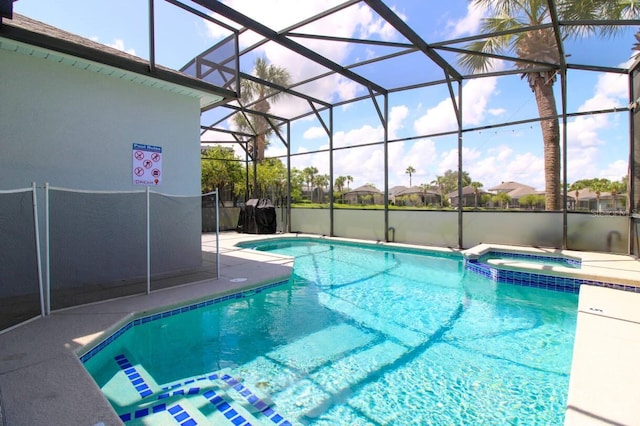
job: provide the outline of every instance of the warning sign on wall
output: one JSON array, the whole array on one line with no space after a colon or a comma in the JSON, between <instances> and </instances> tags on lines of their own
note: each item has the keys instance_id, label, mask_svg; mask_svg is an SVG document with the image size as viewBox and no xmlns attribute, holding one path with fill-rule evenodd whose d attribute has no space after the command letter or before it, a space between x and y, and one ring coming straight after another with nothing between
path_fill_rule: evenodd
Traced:
<instances>
[{"instance_id":1,"label":"warning sign on wall","mask_svg":"<svg viewBox=\"0 0 640 426\"><path fill-rule=\"evenodd\" d=\"M162 180L162 147L156 146L134 143L132 156L133 160L132 176L134 185L141 185L156 186L161 184Z\"/></svg>"}]
</instances>

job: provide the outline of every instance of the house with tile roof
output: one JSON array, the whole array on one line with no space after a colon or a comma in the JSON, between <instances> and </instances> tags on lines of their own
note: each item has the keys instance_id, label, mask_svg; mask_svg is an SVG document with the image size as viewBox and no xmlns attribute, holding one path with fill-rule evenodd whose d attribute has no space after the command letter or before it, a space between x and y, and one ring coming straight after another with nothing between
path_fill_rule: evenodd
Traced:
<instances>
[{"instance_id":1,"label":"house with tile roof","mask_svg":"<svg viewBox=\"0 0 640 426\"><path fill-rule=\"evenodd\" d=\"M3 12L0 28L0 127L2 131L2 154L0 158L0 190L7 190L34 186L42 204L47 190L48 200L52 287L74 287L87 283L119 282L146 276L145 251L152 245L147 241L145 210L150 210L153 238L153 262L149 268L153 276L198 267L202 264L200 193L200 116L202 111L237 97L235 92L87 39L19 14ZM34 268L19 268L15 274L15 292L20 292L23 284L32 278L23 276ZM43 225L45 209L42 205L37 214ZM23 238L15 241L15 250L28 242ZM150 207L145 207L145 191L148 187ZM167 202L172 195L185 197ZM146 157L137 164L137 155Z\"/></svg>"},{"instance_id":2,"label":"house with tile roof","mask_svg":"<svg viewBox=\"0 0 640 426\"><path fill-rule=\"evenodd\" d=\"M482 200L482 196L489 194L489 193L480 189L479 188L476 195L476 189L469 185L462 188L462 207L479 207L483 206ZM459 196L457 188L456 190L449 193L446 196L449 202L450 206L455 207L459 206Z\"/></svg>"},{"instance_id":3,"label":"house with tile roof","mask_svg":"<svg viewBox=\"0 0 640 426\"><path fill-rule=\"evenodd\" d=\"M409 206L424 206L431 205L440 206L441 202L441 195L436 191L432 189L425 189L419 186L414 186L410 188L406 188L401 191L396 193L395 196L396 205Z\"/></svg>"},{"instance_id":4,"label":"house with tile roof","mask_svg":"<svg viewBox=\"0 0 640 426\"><path fill-rule=\"evenodd\" d=\"M488 189L489 193L495 194L504 193L510 196L509 207L516 208L520 206L519 199L527 195L544 195L544 191L539 191L529 185L518 183L519 182L507 181Z\"/></svg>"},{"instance_id":5,"label":"house with tile roof","mask_svg":"<svg viewBox=\"0 0 640 426\"><path fill-rule=\"evenodd\" d=\"M375 204L384 204L384 194L378 189L371 185L364 185L357 188L351 190L344 195L344 199L345 199L347 203L356 205Z\"/></svg>"}]
</instances>

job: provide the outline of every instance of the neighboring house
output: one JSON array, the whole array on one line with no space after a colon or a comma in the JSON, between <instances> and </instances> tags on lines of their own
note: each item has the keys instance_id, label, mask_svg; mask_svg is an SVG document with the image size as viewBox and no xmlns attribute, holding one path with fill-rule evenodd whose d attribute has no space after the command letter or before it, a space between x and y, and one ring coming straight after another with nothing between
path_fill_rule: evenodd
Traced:
<instances>
[{"instance_id":1,"label":"neighboring house","mask_svg":"<svg viewBox=\"0 0 640 426\"><path fill-rule=\"evenodd\" d=\"M462 207L476 207L476 189L471 186L466 186L462 188ZM449 193L446 196L449 202L452 207L458 207L459 203L459 196L457 188L456 190ZM480 189L479 188L477 196L477 207L482 207L482 196L489 193Z\"/></svg>"},{"instance_id":2,"label":"neighboring house","mask_svg":"<svg viewBox=\"0 0 640 426\"><path fill-rule=\"evenodd\" d=\"M364 185L350 191L343 196L348 204L362 205L369 204L384 204L384 195L381 191L374 187L369 185Z\"/></svg>"},{"instance_id":3,"label":"neighboring house","mask_svg":"<svg viewBox=\"0 0 640 426\"><path fill-rule=\"evenodd\" d=\"M407 186L398 185L400 186L395 186L389 189L389 203L393 205L401 205L397 202L396 195L399 193L409 188L405 187Z\"/></svg>"},{"instance_id":4,"label":"neighboring house","mask_svg":"<svg viewBox=\"0 0 640 426\"><path fill-rule=\"evenodd\" d=\"M585 188L578 190L578 199L577 210L600 211L624 211L626 208L626 194L618 194L614 197L610 192L601 192L598 200L597 194ZM572 191L567 195L572 194L575 196L575 191Z\"/></svg>"},{"instance_id":5,"label":"neighboring house","mask_svg":"<svg viewBox=\"0 0 640 426\"><path fill-rule=\"evenodd\" d=\"M58 190L51 190L51 286L72 287L88 283L118 282L145 276L145 188L152 185L152 276L201 266L200 151L200 117L202 110L235 99L236 93L159 65L151 67L148 61L15 13L12 18L2 18L0 25L0 128L2 132L2 154L0 158L0 190L29 187L34 181L38 195L45 184L84 191L106 191L100 195ZM155 180L136 181L138 146L159 147L163 158L160 169L153 169ZM21 272L14 276L17 295L21 290ZM15 236L15 250L29 242ZM168 201L164 194L191 196ZM38 209L39 223L44 224L45 209ZM2 283L5 293L13 283ZM6 259L0 259L0 269L6 266ZM114 195L115 191L130 193Z\"/></svg>"},{"instance_id":6,"label":"neighboring house","mask_svg":"<svg viewBox=\"0 0 640 426\"><path fill-rule=\"evenodd\" d=\"M491 194L505 193L510 196L509 207L515 208L519 207L519 199L526 195L544 195L544 191L537 191L534 187L516 182L510 181L506 182L502 182L501 184L488 189Z\"/></svg>"},{"instance_id":7,"label":"neighboring house","mask_svg":"<svg viewBox=\"0 0 640 426\"><path fill-rule=\"evenodd\" d=\"M435 205L440 206L441 198L440 194L433 190L426 190L418 186L414 186L410 188L406 188L395 194L396 205L401 206L420 206Z\"/></svg>"}]
</instances>

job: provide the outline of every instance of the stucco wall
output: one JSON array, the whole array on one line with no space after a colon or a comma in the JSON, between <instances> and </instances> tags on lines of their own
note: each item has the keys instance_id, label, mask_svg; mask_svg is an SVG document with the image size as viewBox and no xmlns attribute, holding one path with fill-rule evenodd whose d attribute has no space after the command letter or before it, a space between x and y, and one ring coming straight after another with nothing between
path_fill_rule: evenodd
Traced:
<instances>
[{"instance_id":1,"label":"stucco wall","mask_svg":"<svg viewBox=\"0 0 640 426\"><path fill-rule=\"evenodd\" d=\"M161 146L163 155L162 184L156 190L171 194L193 195L200 194L199 103L197 99L168 92L98 73L78 69L59 63L11 52L0 50L0 126L1 130L0 183L2 190L29 186L32 181L76 189L115 190L145 189L132 183L132 143Z\"/></svg>"},{"instance_id":2,"label":"stucco wall","mask_svg":"<svg viewBox=\"0 0 640 426\"><path fill-rule=\"evenodd\" d=\"M162 242L162 250L152 249L152 271L158 274L199 266L201 262L200 162L199 137L200 114L199 99L165 91L103 74L71 67L65 64L0 49L0 189L22 188L36 181L41 195L44 182L56 187L86 190L109 191L143 191L146 187L133 184L132 143L160 146L162 150L162 181L151 189L164 194L194 196L156 203L152 215L152 242ZM51 267L56 273L54 286L81 285L86 282L115 281L136 277L146 268L138 264L142 256L130 256L131 247L141 251L140 242L130 240L140 231L126 226L140 227L140 220L130 221L121 218L142 213L126 203L120 204L123 209L107 216L79 198L79 204L73 204L73 214L85 209L83 218L74 229L74 257L65 260L64 268ZM51 211L52 224L60 223L54 215L66 214L64 205ZM66 253L65 241L52 241L52 249L57 247L58 253ZM106 230L119 229L117 233L88 232L88 226ZM44 200L40 197L40 224L43 231Z\"/></svg>"}]
</instances>

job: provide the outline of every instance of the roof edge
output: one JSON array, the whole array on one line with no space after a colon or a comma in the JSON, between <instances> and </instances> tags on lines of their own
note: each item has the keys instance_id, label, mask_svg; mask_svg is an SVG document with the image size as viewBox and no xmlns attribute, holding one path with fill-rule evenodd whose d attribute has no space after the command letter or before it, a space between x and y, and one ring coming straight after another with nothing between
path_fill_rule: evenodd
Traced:
<instances>
[{"instance_id":1,"label":"roof edge","mask_svg":"<svg viewBox=\"0 0 640 426\"><path fill-rule=\"evenodd\" d=\"M10 24L11 20L4 20L0 26L0 36L9 39L37 47L47 49L68 55L91 61L148 77L153 78L223 98L223 102L238 98L234 91L224 89L207 82L192 77L171 69L162 67L156 67L151 71L149 64L140 58L129 55L115 55L105 51L41 33L29 30Z\"/></svg>"}]
</instances>

